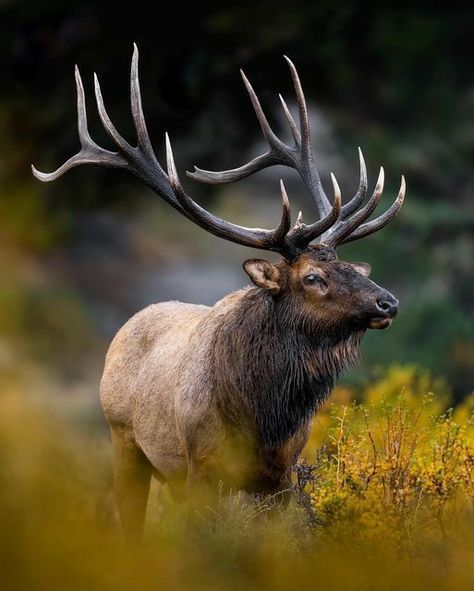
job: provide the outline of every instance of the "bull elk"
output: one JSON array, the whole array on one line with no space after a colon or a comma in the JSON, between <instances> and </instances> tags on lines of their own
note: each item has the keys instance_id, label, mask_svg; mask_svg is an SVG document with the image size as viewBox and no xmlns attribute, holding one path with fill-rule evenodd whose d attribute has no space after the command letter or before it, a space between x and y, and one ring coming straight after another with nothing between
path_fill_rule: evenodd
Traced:
<instances>
[{"instance_id":1,"label":"bull elk","mask_svg":"<svg viewBox=\"0 0 474 591\"><path fill-rule=\"evenodd\" d=\"M281 141L271 129L257 96L243 72L242 76L269 150L237 169L217 173L197 168L187 176L212 185L237 181L269 166L284 165L296 170L315 204L320 219L306 226L300 216L292 226L288 196L281 181L282 214L276 229L245 228L218 217L197 204L182 186L176 168L170 142L166 134L166 173L153 152L143 113L138 75L138 51L135 45L131 67L131 109L138 142L134 148L119 134L106 111L99 82L95 75L95 95L101 122L118 149L114 152L99 147L88 132L83 84L76 66L77 104L81 150L53 173L41 173L33 167L33 174L41 181L53 181L77 165L90 164L127 170L142 181L182 215L211 234L240 245L278 253L281 258L274 264L262 259L249 259L242 265L254 285L229 294L212 307L175 302L155 303L133 316L117 333L107 354L101 385L101 401L112 435L117 503L126 534L138 537L143 527L151 476L168 485L175 496L192 498L203 485L210 491L218 481L250 493L275 494L290 489L291 467L306 443L313 414L330 393L340 372L358 360L361 339L367 329L388 328L398 311L398 299L368 278L371 267L367 264L340 261L335 251L339 245L368 236L386 226L401 209L406 191L403 175L397 199L385 213L367 222L382 196L384 177L382 167L373 194L367 199L367 168L359 148L360 180L356 194L343 206L337 180L331 175L334 194L332 205L324 192L312 153L307 108L299 77L293 63L287 58L295 90L299 114L298 127L281 95L280 99L293 139L292 147Z\"/></svg>"}]
</instances>

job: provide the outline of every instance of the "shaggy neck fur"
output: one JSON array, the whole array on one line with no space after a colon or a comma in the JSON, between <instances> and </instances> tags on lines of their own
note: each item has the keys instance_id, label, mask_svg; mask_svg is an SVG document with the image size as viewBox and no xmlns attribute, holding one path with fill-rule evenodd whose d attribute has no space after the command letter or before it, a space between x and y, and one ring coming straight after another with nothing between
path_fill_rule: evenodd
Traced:
<instances>
[{"instance_id":1,"label":"shaggy neck fur","mask_svg":"<svg viewBox=\"0 0 474 591\"><path fill-rule=\"evenodd\" d=\"M319 405L327 398L340 372L358 360L360 341L364 331L350 331L340 326L327 327L320 324L317 318L308 319L295 309L293 298L283 298L275 299L261 289L253 288L248 290L234 310L230 314L215 336L213 346L215 389L221 412L231 424L241 424L243 414L249 418L248 434L256 434L260 444L267 448L277 447L282 444L310 419Z\"/></svg>"}]
</instances>

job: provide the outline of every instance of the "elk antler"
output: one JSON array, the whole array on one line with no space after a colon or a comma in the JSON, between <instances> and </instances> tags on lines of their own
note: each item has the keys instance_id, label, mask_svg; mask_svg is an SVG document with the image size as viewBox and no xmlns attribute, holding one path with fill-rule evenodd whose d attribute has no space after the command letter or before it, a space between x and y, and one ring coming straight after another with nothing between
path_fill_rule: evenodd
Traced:
<instances>
[{"instance_id":1,"label":"elk antler","mask_svg":"<svg viewBox=\"0 0 474 591\"><path fill-rule=\"evenodd\" d=\"M186 173L192 178L208 184L222 184L242 179L260 170L277 164L291 167L297 171L310 193L316 205L320 217L327 216L331 206L324 191L314 160L310 138L310 129L306 102L297 70L289 58L284 56L290 68L298 104L300 131L298 128L282 96L279 96L294 142L293 147L287 145L278 138L270 126L255 91L241 69L241 74L252 103L264 137L269 145L268 151L240 167L235 169L217 172L205 170L195 167L193 172ZM384 171L381 167L375 191L365 206L359 210L366 197L367 189L367 171L362 151L358 147L360 166L360 178L358 190L352 199L342 207L340 216L326 232L319 235L322 242L334 247L340 244L358 239L380 230L392 220L400 210L404 200L406 185L404 177L402 176L400 189L396 200L386 212L372 221L364 223L374 210L382 196L384 177Z\"/></svg>"},{"instance_id":2,"label":"elk antler","mask_svg":"<svg viewBox=\"0 0 474 591\"><path fill-rule=\"evenodd\" d=\"M181 184L177 173L170 142L166 133L167 174L156 159L149 137L143 113L138 74L138 50L135 44L132 59L130 85L132 115L137 137L137 146L133 147L119 134L106 111L98 78L94 75L96 100L99 114L103 126L117 147L117 152L112 152L97 145L92 139L88 131L84 89L77 65L75 72L77 91L78 128L81 150L52 173L42 173L32 166L32 171L35 177L44 182L49 182L57 179L73 167L83 164L94 164L105 167L120 168L128 171L140 179L181 214L212 234L241 245L278 252L287 258L292 258L307 247L309 243L324 233L338 220L341 213L341 195L336 179L332 177L335 195L332 207L324 195L324 217L311 225L302 224L300 217L291 231L290 205L282 180L281 182L282 204L282 213L279 225L273 230L243 227L222 219L202 208L188 195ZM308 137L309 129L302 127L302 137Z\"/></svg>"}]
</instances>

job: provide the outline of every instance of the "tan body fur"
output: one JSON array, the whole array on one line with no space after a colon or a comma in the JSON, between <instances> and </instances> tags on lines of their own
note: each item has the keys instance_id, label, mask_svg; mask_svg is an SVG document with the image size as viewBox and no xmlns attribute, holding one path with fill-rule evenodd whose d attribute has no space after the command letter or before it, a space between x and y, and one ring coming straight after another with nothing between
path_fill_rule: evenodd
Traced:
<instances>
[{"instance_id":1,"label":"tan body fur","mask_svg":"<svg viewBox=\"0 0 474 591\"><path fill-rule=\"evenodd\" d=\"M136 476L144 482L142 500L135 499L132 503L140 503L135 516L131 513L128 529L140 528L145 499L151 472L161 481L166 481L177 498L184 497L186 488L201 487L220 475L227 474L230 486L246 486L242 475L259 475L258 481L267 480L270 492L287 489L290 484L290 470L292 462L305 444L309 429L308 423L278 449L269 453L255 448L252 442L238 440L226 430L225 421L221 418L208 374L208 352L215 331L222 328L222 321L239 302L247 290L242 290L229 295L212 307L172 302L151 305L134 316L119 330L108 351L101 386L101 401L105 415L111 427L114 450L115 477L122 520L128 508L120 507L120 480L130 480L138 458L144 469ZM124 490L130 486L124 482Z\"/></svg>"}]
</instances>

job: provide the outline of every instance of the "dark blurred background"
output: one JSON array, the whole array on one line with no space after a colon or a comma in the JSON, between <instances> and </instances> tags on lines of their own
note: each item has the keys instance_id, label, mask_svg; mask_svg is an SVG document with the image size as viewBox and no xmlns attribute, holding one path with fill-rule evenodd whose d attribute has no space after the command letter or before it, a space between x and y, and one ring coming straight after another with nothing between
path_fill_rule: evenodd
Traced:
<instances>
[{"instance_id":1,"label":"dark blurred background","mask_svg":"<svg viewBox=\"0 0 474 591\"><path fill-rule=\"evenodd\" d=\"M139 45L141 85L150 134L159 158L163 162L164 131L170 132L181 177L194 164L210 169L237 166L262 150L260 131L238 72L242 66L252 81L277 132L288 138L277 95L280 91L294 108L291 80L282 55L288 54L298 67L312 113L313 142L324 185L329 188L329 173L334 170L348 199L358 186L357 145L364 149L372 188L381 163L386 170L385 208L395 196L403 172L408 182L407 200L399 217L384 231L340 249L344 259L370 261L374 278L401 298L401 313L389 332L372 332L365 338L363 363L344 378L347 383L362 384L376 367L393 363L417 364L448 380L457 399L471 391L474 357L473 289L474 89L472 74L474 10L433 3L415 3L408 8L330 0L314 2L244 1L232 4L208 1L189 5L134 2L123 9L116 3L82 1L74 4L48 0L35 3L3 0L0 10L2 77L0 105L0 373L4 388L17 382L37 393L66 393L69 407L88 410L96 399L103 358L112 335L131 314L150 303L168 298L209 304L248 282L240 263L256 253L216 238L193 226L143 186L123 173L80 166L55 183L43 185L31 176L30 163L47 172L78 150L73 65L79 64L86 89L91 134L105 147L112 147L99 123L93 99L92 72L98 72L111 118L127 138L133 140L128 93L129 65L134 41ZM185 184L198 201L232 221L254 226L273 226L281 207L277 179L285 177L295 211L301 206L308 221L315 214L296 174L277 167L234 185L213 188L187 180Z\"/></svg>"}]
</instances>

